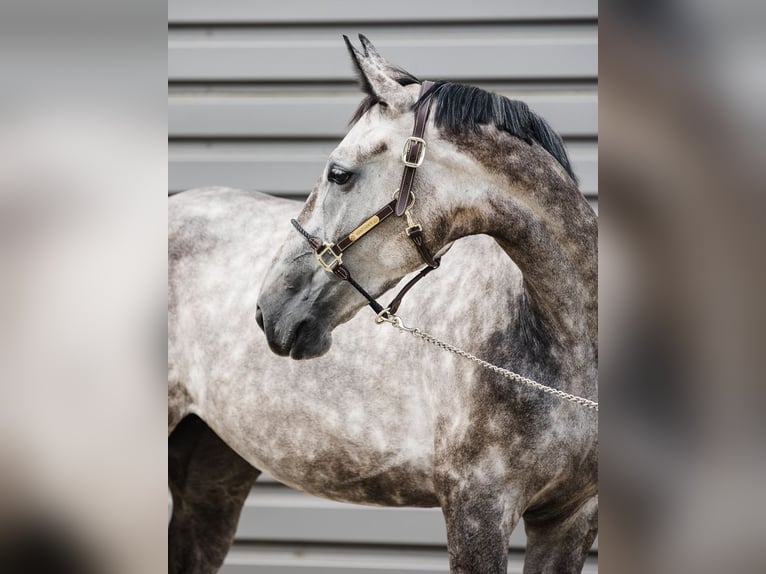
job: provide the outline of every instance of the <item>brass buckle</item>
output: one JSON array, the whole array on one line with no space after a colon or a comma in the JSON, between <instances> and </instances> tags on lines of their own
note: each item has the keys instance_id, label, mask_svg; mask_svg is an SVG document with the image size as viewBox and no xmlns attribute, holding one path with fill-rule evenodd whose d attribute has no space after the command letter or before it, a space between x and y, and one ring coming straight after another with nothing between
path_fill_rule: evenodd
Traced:
<instances>
[{"instance_id":1,"label":"brass buckle","mask_svg":"<svg viewBox=\"0 0 766 574\"><path fill-rule=\"evenodd\" d=\"M426 141L421 138L410 136L405 141L402 153L402 161L407 167L418 168L423 162L425 157L426 147ZM415 143L421 144L421 146L417 159L412 162L407 160L407 157L412 146Z\"/></svg>"},{"instance_id":2,"label":"brass buckle","mask_svg":"<svg viewBox=\"0 0 766 574\"><path fill-rule=\"evenodd\" d=\"M342 263L342 254L336 255L334 251L331 251L335 244L329 244L325 243L321 249L314 254L320 266L327 271L332 273L335 267L336 267ZM328 261L326 257L329 253L330 258Z\"/></svg>"}]
</instances>

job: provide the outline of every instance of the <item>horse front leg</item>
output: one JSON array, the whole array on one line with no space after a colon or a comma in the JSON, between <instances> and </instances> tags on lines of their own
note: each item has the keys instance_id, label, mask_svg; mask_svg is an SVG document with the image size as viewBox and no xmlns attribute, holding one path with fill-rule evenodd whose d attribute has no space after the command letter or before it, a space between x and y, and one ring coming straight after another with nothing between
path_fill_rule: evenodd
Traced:
<instances>
[{"instance_id":1,"label":"horse front leg","mask_svg":"<svg viewBox=\"0 0 766 574\"><path fill-rule=\"evenodd\" d=\"M527 546L523 574L544 574L548 573L575 574L582 572L583 566L597 533L598 523L598 497L594 496L573 514L569 516L539 521L525 515L525 526L527 537Z\"/></svg>"},{"instance_id":2,"label":"horse front leg","mask_svg":"<svg viewBox=\"0 0 766 574\"><path fill-rule=\"evenodd\" d=\"M503 485L487 483L483 480L475 480L470 477L457 480L453 476L436 481L447 529L450 570L451 574L505 574L507 570L509 536L519 519L519 514L514 500Z\"/></svg>"},{"instance_id":3,"label":"horse front leg","mask_svg":"<svg viewBox=\"0 0 766 574\"><path fill-rule=\"evenodd\" d=\"M168 472L173 504L172 515L168 530L168 574L212 574L219 571L234 537L241 510L251 488L260 473L230 448L200 418L190 414L176 426L168 441L169 459Z\"/></svg>"}]
</instances>

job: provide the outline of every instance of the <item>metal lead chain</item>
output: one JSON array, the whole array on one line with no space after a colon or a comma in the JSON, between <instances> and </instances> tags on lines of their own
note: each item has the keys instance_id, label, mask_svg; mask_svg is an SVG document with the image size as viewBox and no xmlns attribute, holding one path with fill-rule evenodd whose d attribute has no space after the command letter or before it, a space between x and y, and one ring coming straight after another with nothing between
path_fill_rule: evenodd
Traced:
<instances>
[{"instance_id":1,"label":"metal lead chain","mask_svg":"<svg viewBox=\"0 0 766 574\"><path fill-rule=\"evenodd\" d=\"M560 390L542 384L506 369L496 366L452 345L439 340L431 335L416 328L410 328L403 324L401 318L385 309L375 319L376 324L388 323L401 331L409 333L418 338L432 344L441 349L447 351L476 363L483 367L504 377L540 391L594 410L598 413L598 403L588 399L567 393Z\"/></svg>"}]
</instances>

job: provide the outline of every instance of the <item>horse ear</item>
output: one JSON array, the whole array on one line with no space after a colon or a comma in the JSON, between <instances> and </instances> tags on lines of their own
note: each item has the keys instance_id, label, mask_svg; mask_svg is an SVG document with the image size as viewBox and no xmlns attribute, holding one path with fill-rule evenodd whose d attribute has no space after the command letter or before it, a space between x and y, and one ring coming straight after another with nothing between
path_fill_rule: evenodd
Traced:
<instances>
[{"instance_id":1,"label":"horse ear","mask_svg":"<svg viewBox=\"0 0 766 574\"><path fill-rule=\"evenodd\" d=\"M385 103L390 107L403 110L407 103L407 94L398 78L403 75L409 77L409 75L391 64L380 55L369 40L360 33L359 38L364 49L364 53L355 48L347 36L343 36L360 82L360 86L365 93Z\"/></svg>"}]
</instances>

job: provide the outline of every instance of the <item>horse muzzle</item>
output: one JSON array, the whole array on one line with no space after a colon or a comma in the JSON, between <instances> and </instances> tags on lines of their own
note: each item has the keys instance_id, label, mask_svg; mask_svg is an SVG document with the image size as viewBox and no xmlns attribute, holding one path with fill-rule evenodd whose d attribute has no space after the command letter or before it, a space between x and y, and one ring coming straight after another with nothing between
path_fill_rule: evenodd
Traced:
<instances>
[{"instance_id":1,"label":"horse muzzle","mask_svg":"<svg viewBox=\"0 0 766 574\"><path fill-rule=\"evenodd\" d=\"M314 358L323 355L330 349L332 342L332 334L318 321L309 315L299 320L290 320L297 313L283 312L271 313L272 306L260 301L256 309L255 320L266 336L270 350L278 355L298 360Z\"/></svg>"}]
</instances>

